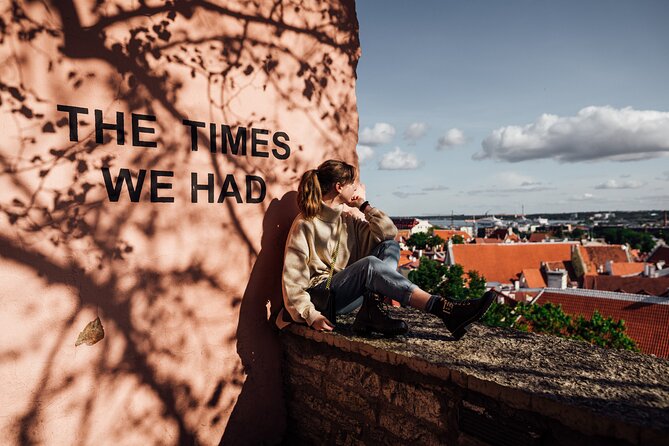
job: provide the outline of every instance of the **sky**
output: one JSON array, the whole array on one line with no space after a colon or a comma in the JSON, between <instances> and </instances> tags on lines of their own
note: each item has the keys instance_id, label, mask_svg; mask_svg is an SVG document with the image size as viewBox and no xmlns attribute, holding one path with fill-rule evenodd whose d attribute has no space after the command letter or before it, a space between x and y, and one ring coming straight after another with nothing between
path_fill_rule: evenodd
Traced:
<instances>
[{"instance_id":1,"label":"sky","mask_svg":"<svg viewBox=\"0 0 669 446\"><path fill-rule=\"evenodd\" d=\"M669 209L669 1L633 0L543 1L533 0L444 0L438 1L358 0L356 4L362 53L358 66L356 91L360 124L357 150L368 201L393 216L467 214L536 213L617 210Z\"/></svg>"}]
</instances>

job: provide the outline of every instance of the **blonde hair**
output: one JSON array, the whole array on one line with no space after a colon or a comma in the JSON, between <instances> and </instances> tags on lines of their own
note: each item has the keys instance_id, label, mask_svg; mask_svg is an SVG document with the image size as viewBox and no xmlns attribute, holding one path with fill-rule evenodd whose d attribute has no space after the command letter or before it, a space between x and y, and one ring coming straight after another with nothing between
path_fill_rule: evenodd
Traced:
<instances>
[{"instance_id":1,"label":"blonde hair","mask_svg":"<svg viewBox=\"0 0 669 446\"><path fill-rule=\"evenodd\" d=\"M322 203L322 197L327 194L339 183L345 185L353 183L357 176L357 169L353 166L340 160L327 160L315 169L309 170L304 173L299 184L297 193L298 207L306 219L311 219L317 215L320 211Z\"/></svg>"}]
</instances>

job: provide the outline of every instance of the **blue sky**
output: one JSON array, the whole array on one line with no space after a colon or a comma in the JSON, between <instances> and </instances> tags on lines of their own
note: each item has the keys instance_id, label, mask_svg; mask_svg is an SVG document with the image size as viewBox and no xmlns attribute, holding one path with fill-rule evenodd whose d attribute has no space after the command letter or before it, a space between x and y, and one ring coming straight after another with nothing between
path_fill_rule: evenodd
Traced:
<instances>
[{"instance_id":1,"label":"blue sky","mask_svg":"<svg viewBox=\"0 0 669 446\"><path fill-rule=\"evenodd\" d=\"M360 124L358 151L368 200L392 215L512 213L528 213L600 210L668 209L669 203L669 1L638 0L540 1L521 0L459 1L357 1L362 55L358 66L357 95Z\"/></svg>"}]
</instances>

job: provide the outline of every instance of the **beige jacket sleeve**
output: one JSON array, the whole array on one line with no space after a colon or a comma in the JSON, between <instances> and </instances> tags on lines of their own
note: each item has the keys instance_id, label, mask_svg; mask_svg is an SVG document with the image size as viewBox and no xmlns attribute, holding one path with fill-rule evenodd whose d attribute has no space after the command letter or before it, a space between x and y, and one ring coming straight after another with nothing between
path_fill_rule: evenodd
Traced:
<instances>
[{"instance_id":1,"label":"beige jacket sleeve","mask_svg":"<svg viewBox=\"0 0 669 446\"><path fill-rule=\"evenodd\" d=\"M282 275L283 300L286 309L294 321L306 321L310 326L320 314L315 308L306 290L309 286L310 276L310 271L308 266L310 251L307 239L309 232L308 224L303 220L297 218L290 229L286 245Z\"/></svg>"},{"instance_id":2,"label":"beige jacket sleeve","mask_svg":"<svg viewBox=\"0 0 669 446\"><path fill-rule=\"evenodd\" d=\"M365 220L357 218L353 218L353 225L357 240L357 246L355 258L350 259L354 261L365 256L369 255L373 248L383 241L394 239L398 232L397 228L389 217L381 210L370 205L366 207L364 212Z\"/></svg>"}]
</instances>

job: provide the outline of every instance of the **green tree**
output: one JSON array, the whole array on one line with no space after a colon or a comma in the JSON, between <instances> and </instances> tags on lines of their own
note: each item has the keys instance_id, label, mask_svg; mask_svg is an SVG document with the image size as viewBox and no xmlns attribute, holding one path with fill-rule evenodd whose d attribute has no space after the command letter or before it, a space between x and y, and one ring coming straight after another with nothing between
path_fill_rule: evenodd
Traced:
<instances>
[{"instance_id":1,"label":"green tree","mask_svg":"<svg viewBox=\"0 0 669 446\"><path fill-rule=\"evenodd\" d=\"M579 228L575 228L571 233L571 238L577 240L579 240L583 238L586 233L586 232Z\"/></svg>"},{"instance_id":2,"label":"green tree","mask_svg":"<svg viewBox=\"0 0 669 446\"><path fill-rule=\"evenodd\" d=\"M407 240L407 245L415 247L417 249L423 249L426 247L429 236L427 233L422 232L418 232L411 235Z\"/></svg>"},{"instance_id":3,"label":"green tree","mask_svg":"<svg viewBox=\"0 0 669 446\"><path fill-rule=\"evenodd\" d=\"M655 241L650 233L637 231L626 228L605 228L598 233L609 243L614 244L629 244L632 248L637 249L644 253L650 252L655 247Z\"/></svg>"},{"instance_id":4,"label":"green tree","mask_svg":"<svg viewBox=\"0 0 669 446\"><path fill-rule=\"evenodd\" d=\"M446 241L438 235L434 235L429 237L428 238L426 242L426 246L433 248L439 245L443 245Z\"/></svg>"},{"instance_id":5,"label":"green tree","mask_svg":"<svg viewBox=\"0 0 669 446\"><path fill-rule=\"evenodd\" d=\"M409 280L418 285L419 287L432 294L439 294L460 300L470 298L476 298L481 296L485 291L485 278L475 271L470 271L465 274L462 266L458 264L452 265L445 265L440 262L425 257L421 257L419 268L409 273Z\"/></svg>"},{"instance_id":6,"label":"green tree","mask_svg":"<svg viewBox=\"0 0 669 446\"><path fill-rule=\"evenodd\" d=\"M560 306L549 303L542 305L519 303L514 306L494 303L481 321L486 325L494 327L511 327L519 330L556 335L562 337L583 341L603 347L638 351L636 344L625 332L626 328L623 320L615 321L611 318L605 318L596 310L590 320L580 316L573 318L565 313Z\"/></svg>"},{"instance_id":7,"label":"green tree","mask_svg":"<svg viewBox=\"0 0 669 446\"><path fill-rule=\"evenodd\" d=\"M454 234L450 239L453 244L464 244L465 242L464 237L458 234Z\"/></svg>"},{"instance_id":8,"label":"green tree","mask_svg":"<svg viewBox=\"0 0 669 446\"><path fill-rule=\"evenodd\" d=\"M481 320L482 324L492 327L501 327L508 328L512 327L517 317L514 308L510 305L502 304L494 302Z\"/></svg>"},{"instance_id":9,"label":"green tree","mask_svg":"<svg viewBox=\"0 0 669 446\"><path fill-rule=\"evenodd\" d=\"M430 259L426 257L421 257L419 267L415 270L409 272L409 280L417 285L422 289L432 294L437 293L437 288L441 282L443 277L443 267L441 263Z\"/></svg>"},{"instance_id":10,"label":"green tree","mask_svg":"<svg viewBox=\"0 0 669 446\"><path fill-rule=\"evenodd\" d=\"M625 324L623 319L616 322L611 318L605 318L596 310L590 320L579 316L571 328L572 332L571 337L581 340L603 347L631 350L638 351L635 342L625 334Z\"/></svg>"}]
</instances>

